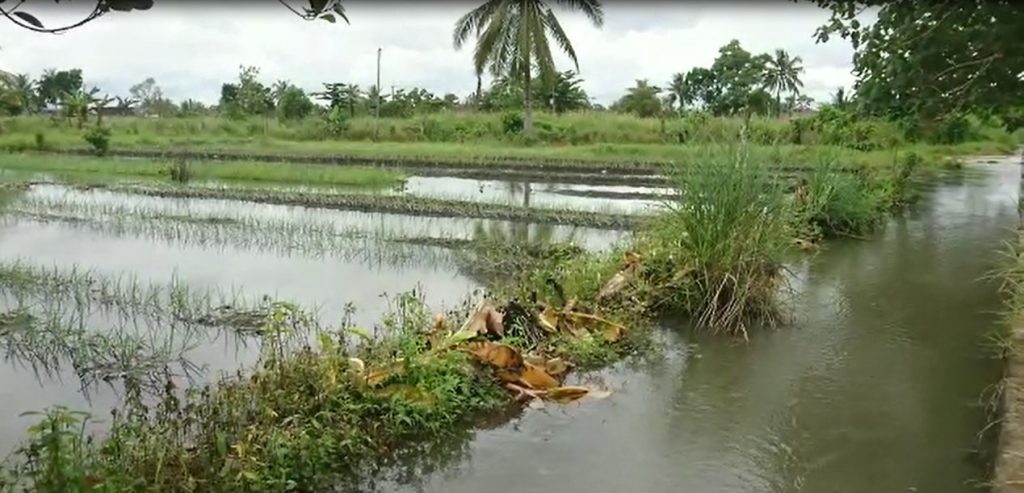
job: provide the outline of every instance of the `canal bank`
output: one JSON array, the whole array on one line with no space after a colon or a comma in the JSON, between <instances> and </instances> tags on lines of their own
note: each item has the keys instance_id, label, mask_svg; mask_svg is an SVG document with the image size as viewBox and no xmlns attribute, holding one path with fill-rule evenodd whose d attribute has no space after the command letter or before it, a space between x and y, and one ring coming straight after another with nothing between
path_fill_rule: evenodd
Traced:
<instances>
[{"instance_id":1,"label":"canal bank","mask_svg":"<svg viewBox=\"0 0 1024 493\"><path fill-rule=\"evenodd\" d=\"M1006 367L1003 380L1000 385L999 420L1000 433L992 484L994 493L1015 493L1024 492L1024 311L1022 305L1024 299L1024 260L1021 256L1024 251L1024 150L1022 150L1020 160L1020 189L1018 205L1019 218L1016 242L1008 260L1011 264L1005 274L1008 314L1007 329L1001 346L1005 352Z\"/></svg>"}]
</instances>

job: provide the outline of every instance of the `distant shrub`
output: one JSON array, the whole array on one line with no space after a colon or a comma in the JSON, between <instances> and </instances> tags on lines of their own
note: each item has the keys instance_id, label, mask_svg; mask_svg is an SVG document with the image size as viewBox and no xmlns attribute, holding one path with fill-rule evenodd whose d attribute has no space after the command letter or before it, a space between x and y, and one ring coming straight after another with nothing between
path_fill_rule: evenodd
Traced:
<instances>
[{"instance_id":1,"label":"distant shrub","mask_svg":"<svg viewBox=\"0 0 1024 493\"><path fill-rule=\"evenodd\" d=\"M503 115L502 120L502 128L506 134L520 134L524 128L524 120L522 115L517 112L510 112Z\"/></svg>"},{"instance_id":2,"label":"distant shrub","mask_svg":"<svg viewBox=\"0 0 1024 493\"><path fill-rule=\"evenodd\" d=\"M187 183L191 180L193 175L190 163L185 158L178 158L167 167L167 172L171 180L178 183Z\"/></svg>"},{"instance_id":3,"label":"distant shrub","mask_svg":"<svg viewBox=\"0 0 1024 493\"><path fill-rule=\"evenodd\" d=\"M98 126L91 127L83 136L84 140L91 145L95 153L100 156L104 155L108 152L110 144L111 132L109 128L104 127ZM37 146L39 142L39 140L37 136Z\"/></svg>"}]
</instances>

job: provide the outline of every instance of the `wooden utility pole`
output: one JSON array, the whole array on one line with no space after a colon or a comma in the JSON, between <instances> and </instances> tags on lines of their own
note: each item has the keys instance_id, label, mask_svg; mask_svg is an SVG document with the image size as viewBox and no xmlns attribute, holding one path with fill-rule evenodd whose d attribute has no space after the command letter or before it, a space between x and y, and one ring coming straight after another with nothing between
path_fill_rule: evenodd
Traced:
<instances>
[{"instance_id":1,"label":"wooden utility pole","mask_svg":"<svg viewBox=\"0 0 1024 493\"><path fill-rule=\"evenodd\" d=\"M376 141L378 137L381 98L380 73L381 53L381 49L379 46L377 56L376 92L375 118L374 129L374 140Z\"/></svg>"}]
</instances>

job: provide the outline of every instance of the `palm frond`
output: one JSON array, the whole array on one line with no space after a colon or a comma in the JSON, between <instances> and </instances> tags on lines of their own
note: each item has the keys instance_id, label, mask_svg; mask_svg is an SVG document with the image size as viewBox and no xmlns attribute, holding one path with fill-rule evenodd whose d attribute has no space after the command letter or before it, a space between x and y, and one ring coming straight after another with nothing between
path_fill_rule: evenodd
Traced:
<instances>
[{"instance_id":1,"label":"palm frond","mask_svg":"<svg viewBox=\"0 0 1024 493\"><path fill-rule=\"evenodd\" d=\"M551 9L546 9L544 19L544 23L553 38L560 48L572 61L577 71L579 70L579 65L576 53L570 40Z\"/></svg>"},{"instance_id":2,"label":"palm frond","mask_svg":"<svg viewBox=\"0 0 1024 493\"><path fill-rule=\"evenodd\" d=\"M554 0L554 4L573 10L577 10L583 12L592 23L597 27L603 27L604 15L603 7L599 0Z\"/></svg>"},{"instance_id":3,"label":"palm frond","mask_svg":"<svg viewBox=\"0 0 1024 493\"><path fill-rule=\"evenodd\" d=\"M505 41L508 36L509 25L508 20L509 14L508 9L501 9L494 14L478 39L473 58L475 74L480 75L489 62L493 65L497 64L500 65L501 61L495 59L498 54L499 48Z\"/></svg>"},{"instance_id":4,"label":"palm frond","mask_svg":"<svg viewBox=\"0 0 1024 493\"><path fill-rule=\"evenodd\" d=\"M547 38L548 25L545 21L548 13L552 15L550 9L545 8L547 14L542 14L538 11L536 16L532 16L534 25L531 30L531 36L534 38L531 44L533 48L535 63L542 78L547 84L551 82L555 72L555 65Z\"/></svg>"},{"instance_id":5,"label":"palm frond","mask_svg":"<svg viewBox=\"0 0 1024 493\"><path fill-rule=\"evenodd\" d=\"M488 0L482 5L464 15L456 21L455 28L453 32L453 42L455 49L460 49L472 32L479 36L484 26L490 24L493 17L500 7L507 2L503 0Z\"/></svg>"}]
</instances>

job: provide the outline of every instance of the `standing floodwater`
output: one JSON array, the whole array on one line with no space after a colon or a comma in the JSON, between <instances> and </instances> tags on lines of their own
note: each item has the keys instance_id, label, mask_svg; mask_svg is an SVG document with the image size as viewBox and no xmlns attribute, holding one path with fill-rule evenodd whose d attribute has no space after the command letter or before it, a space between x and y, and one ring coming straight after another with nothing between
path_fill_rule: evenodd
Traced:
<instances>
[{"instance_id":1,"label":"standing floodwater","mask_svg":"<svg viewBox=\"0 0 1024 493\"><path fill-rule=\"evenodd\" d=\"M791 265L795 275L792 325L755 335L747 345L714 337L695 337L681 327L665 330L669 348L665 358L634 367L622 365L602 375L615 392L610 398L574 406L528 411L518 419L447 445L431 459L414 467L413 480L377 482L390 491L479 492L513 490L517 492L790 492L975 492L988 473L991 443L978 439L989 418L982 400L1000 375L1000 364L986 345L988 333L999 323L997 285L979 280L998 264L998 248L1014 234L1019 171L1015 160L1003 160L997 165L971 166L960 176L943 180L926 191L923 201L869 241L830 241L821 253Z\"/></svg>"}]
</instances>

